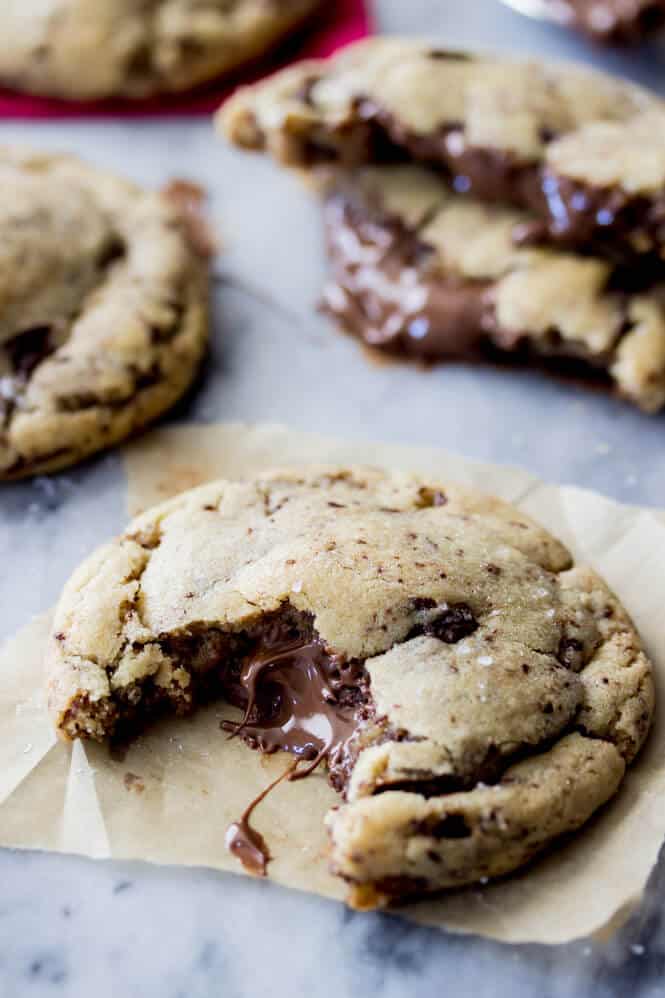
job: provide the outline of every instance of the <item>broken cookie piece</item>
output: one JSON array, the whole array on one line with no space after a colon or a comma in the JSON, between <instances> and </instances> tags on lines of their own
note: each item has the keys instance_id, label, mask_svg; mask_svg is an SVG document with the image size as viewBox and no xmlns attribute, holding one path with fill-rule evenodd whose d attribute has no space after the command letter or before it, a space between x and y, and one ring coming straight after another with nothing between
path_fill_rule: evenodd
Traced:
<instances>
[{"instance_id":1,"label":"broken cookie piece","mask_svg":"<svg viewBox=\"0 0 665 998\"><path fill-rule=\"evenodd\" d=\"M520 237L529 227L529 215L455 194L438 175L413 166L368 168L336 179L327 192L324 212L331 273L323 298L325 309L345 329L374 348L425 360L518 358L611 385L621 395L651 413L665 405L665 266L659 262L641 260L632 266L613 265L609 260L525 244Z\"/></svg>"},{"instance_id":2,"label":"broken cookie piece","mask_svg":"<svg viewBox=\"0 0 665 998\"><path fill-rule=\"evenodd\" d=\"M541 241L582 248L597 244L613 256L665 251L665 103L655 95L626 82L572 66L520 62L434 48L420 41L380 38L355 44L329 60L304 62L254 86L242 88L220 111L220 126L231 141L247 149L266 149L282 163L301 168L318 164L377 165L406 159L439 169L457 192L531 211L539 225L533 229Z\"/></svg>"},{"instance_id":3,"label":"broken cookie piece","mask_svg":"<svg viewBox=\"0 0 665 998\"><path fill-rule=\"evenodd\" d=\"M0 175L4 194L0 211L0 467L0 479L12 479L58 470L122 440L169 408L188 388L196 372L207 342L207 257L190 238L191 223L171 196L151 193L72 158L7 148L0 150Z\"/></svg>"},{"instance_id":4,"label":"broken cookie piece","mask_svg":"<svg viewBox=\"0 0 665 998\"><path fill-rule=\"evenodd\" d=\"M142 727L164 712L187 713L214 696L238 707L238 720L225 727L256 750L291 754L290 779L324 762L341 802L327 817L333 871L348 883L350 903L363 908L505 874L529 860L562 834L576 830L614 794L648 733L654 708L653 673L633 626L616 599L592 570L574 565L564 546L507 503L434 480L357 468L275 470L248 482L220 481L183 494L135 519L122 536L89 558L67 584L57 610L47 658L50 710L61 737L103 739ZM247 833L250 808L229 832L229 846L261 873L270 845Z\"/></svg>"}]
</instances>

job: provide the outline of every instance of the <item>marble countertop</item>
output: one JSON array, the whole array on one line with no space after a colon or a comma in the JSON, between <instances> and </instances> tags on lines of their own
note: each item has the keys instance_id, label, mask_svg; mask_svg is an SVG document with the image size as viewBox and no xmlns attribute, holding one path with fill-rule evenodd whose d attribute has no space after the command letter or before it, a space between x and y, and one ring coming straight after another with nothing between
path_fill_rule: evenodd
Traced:
<instances>
[{"instance_id":1,"label":"marble countertop","mask_svg":"<svg viewBox=\"0 0 665 998\"><path fill-rule=\"evenodd\" d=\"M369 366L354 343L336 334L313 310L324 271L317 206L295 181L263 161L234 152L215 140L207 119L0 124L0 139L74 151L154 185L175 175L194 178L210 190L212 211L227 251L218 264L215 286L215 328L211 364L198 393L179 408L173 419L277 421L342 435L441 445L481 459L521 464L548 480L586 485L628 502L665 506L665 417L649 418L620 403L525 372L509 373L450 365L427 372L397 365ZM313 998L455 994L456 998L537 995L565 998L632 994L644 998L665 994L664 866L655 870L645 903L609 945L583 940L564 947L506 946L415 927L391 916L349 913L340 906L269 885L204 870L178 870L0 850L0 998L40 998L52 995L103 998L248 998L265 993L277 998L301 994ZM65 474L3 489L0 504L0 639L53 602L69 572L90 549L123 525L122 476L118 455L110 454ZM489 0L378 0L378 18L382 31L426 33L448 44L474 44L591 61L665 90L665 48L656 46L636 56L597 52L564 32L525 19Z\"/></svg>"}]
</instances>

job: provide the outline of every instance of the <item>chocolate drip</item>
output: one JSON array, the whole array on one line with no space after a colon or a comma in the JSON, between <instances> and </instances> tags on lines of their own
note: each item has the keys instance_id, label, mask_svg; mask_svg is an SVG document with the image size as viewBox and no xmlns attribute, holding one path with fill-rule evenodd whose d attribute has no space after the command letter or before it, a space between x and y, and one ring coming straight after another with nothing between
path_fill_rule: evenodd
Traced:
<instances>
[{"instance_id":1,"label":"chocolate drip","mask_svg":"<svg viewBox=\"0 0 665 998\"><path fill-rule=\"evenodd\" d=\"M250 803L241 816L238 822L234 822L228 827L225 838L225 844L228 851L238 858L245 869L250 873L256 876L266 876L267 865L271 858L268 846L263 836L251 826L250 819L254 810L265 798L270 792L286 779L291 779L298 761L294 761L278 778L271 783Z\"/></svg>"}]
</instances>

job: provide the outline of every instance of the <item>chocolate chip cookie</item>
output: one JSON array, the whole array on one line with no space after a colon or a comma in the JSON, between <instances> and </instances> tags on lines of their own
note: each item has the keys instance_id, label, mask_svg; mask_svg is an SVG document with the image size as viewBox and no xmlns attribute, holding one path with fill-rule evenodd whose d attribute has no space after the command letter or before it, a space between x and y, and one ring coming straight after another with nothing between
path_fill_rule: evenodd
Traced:
<instances>
[{"instance_id":1,"label":"chocolate chip cookie","mask_svg":"<svg viewBox=\"0 0 665 998\"><path fill-rule=\"evenodd\" d=\"M171 406L189 386L201 360L207 337L207 262L190 238L177 198L147 192L72 158L7 148L0 150L0 177L3 192L0 224L0 480L59 470L127 437Z\"/></svg>"},{"instance_id":2,"label":"chocolate chip cookie","mask_svg":"<svg viewBox=\"0 0 665 998\"><path fill-rule=\"evenodd\" d=\"M429 358L465 353L483 337L500 349L582 362L581 374L598 373L646 411L655 411L665 403L665 102L631 84L570 66L549 66L452 52L398 39L376 39L353 46L331 60L305 62L238 93L221 112L220 125L232 142L246 148L265 149L287 165L347 174L326 211L334 280L325 298L329 310L367 342ZM366 166L377 167L368 181ZM395 170L406 161L414 168Z\"/></svg>"},{"instance_id":3,"label":"chocolate chip cookie","mask_svg":"<svg viewBox=\"0 0 665 998\"><path fill-rule=\"evenodd\" d=\"M538 525L507 503L434 480L357 468L277 470L245 482L218 481L181 495L132 521L125 534L90 557L68 582L57 610L47 660L51 712L63 737L100 739L140 726L164 711L187 713L209 697L220 697L241 709L235 733L261 751L286 750L309 770L324 759L341 803L327 815L332 869L350 885L349 903L364 908L508 873L528 861L556 838L577 829L615 793L648 732L654 707L653 673L630 619L603 582Z\"/></svg>"},{"instance_id":4,"label":"chocolate chip cookie","mask_svg":"<svg viewBox=\"0 0 665 998\"><path fill-rule=\"evenodd\" d=\"M23 0L3 8L0 38L0 83L18 90L73 99L92 99L120 96L135 98L159 93L185 90L235 69L265 53L299 25L318 7L321 0Z\"/></svg>"}]
</instances>

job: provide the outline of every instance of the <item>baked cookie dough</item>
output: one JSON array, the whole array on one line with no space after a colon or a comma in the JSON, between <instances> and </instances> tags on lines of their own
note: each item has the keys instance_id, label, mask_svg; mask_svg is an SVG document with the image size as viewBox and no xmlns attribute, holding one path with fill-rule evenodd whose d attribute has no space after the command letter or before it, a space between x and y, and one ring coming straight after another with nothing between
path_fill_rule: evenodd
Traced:
<instances>
[{"instance_id":1,"label":"baked cookie dough","mask_svg":"<svg viewBox=\"0 0 665 998\"><path fill-rule=\"evenodd\" d=\"M50 706L55 726L62 737L103 739L148 721L163 711L185 713L210 696L222 697L246 712L238 735L263 752L283 749L311 764L325 757L332 785L343 795L327 816L332 870L349 884L349 902L361 908L510 873L563 834L573 832L614 795L648 732L654 707L652 670L633 625L617 600L592 570L575 564L564 546L511 505L435 480L358 468L318 468L276 471L245 482L219 481L183 494L133 520L124 535L91 556L68 582L57 610L47 657Z\"/></svg>"},{"instance_id":2,"label":"baked cookie dough","mask_svg":"<svg viewBox=\"0 0 665 998\"><path fill-rule=\"evenodd\" d=\"M196 373L207 339L207 262L192 242L177 199L144 190L72 158L3 147L0 151L0 182L3 193L0 216L0 479L12 479L61 469L123 439L165 411L183 394Z\"/></svg>"},{"instance_id":3,"label":"baked cookie dough","mask_svg":"<svg viewBox=\"0 0 665 998\"><path fill-rule=\"evenodd\" d=\"M220 112L220 125L232 142L246 148L267 149L281 162L302 168L322 163L352 166L383 163L406 158L438 168L459 193L469 193L482 200L504 202L535 214L532 238L587 249L590 243L626 256L649 251L665 256L665 101L629 83L571 66L511 61L444 50L421 42L379 38L355 44L327 61L306 61L254 86L241 89Z\"/></svg>"},{"instance_id":4,"label":"baked cookie dough","mask_svg":"<svg viewBox=\"0 0 665 998\"><path fill-rule=\"evenodd\" d=\"M451 358L540 360L545 366L613 386L617 393L651 413L665 406L665 266L639 262L617 265L601 258L521 242L531 225L530 217L511 208L488 204L452 192L440 176L417 166L387 166L361 170L334 181L327 194L324 211L331 273L323 298L325 308L341 326L374 348L427 360ZM652 283L652 269L661 279Z\"/></svg>"},{"instance_id":5,"label":"baked cookie dough","mask_svg":"<svg viewBox=\"0 0 665 998\"><path fill-rule=\"evenodd\" d=\"M117 96L136 98L166 92L182 91L234 70L265 53L306 20L319 5L321 0L4 0L0 38L0 84L17 90L72 99L95 99Z\"/></svg>"}]
</instances>

